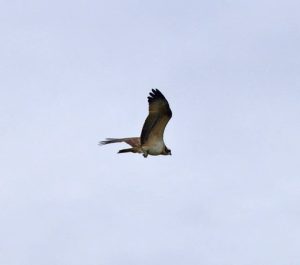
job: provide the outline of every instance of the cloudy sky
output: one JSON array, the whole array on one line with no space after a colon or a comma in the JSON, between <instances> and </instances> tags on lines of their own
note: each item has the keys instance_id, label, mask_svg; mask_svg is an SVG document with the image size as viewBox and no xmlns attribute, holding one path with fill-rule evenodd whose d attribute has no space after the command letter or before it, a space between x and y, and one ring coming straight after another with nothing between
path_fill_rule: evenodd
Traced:
<instances>
[{"instance_id":1,"label":"cloudy sky","mask_svg":"<svg viewBox=\"0 0 300 265\"><path fill-rule=\"evenodd\" d=\"M299 163L300 151L300 74L300 32L299 1L283 0L150 1L122 0L117 1L75 0L33 1L11 0L0 3L0 92L0 264L5 265L184 265L297 265L300 261L300 168ZM148 109L147 96L151 88L159 88L167 98L173 111L173 117L165 131L165 142L174 155L144 158L135 154L115 154L126 145L118 144L100 147L96 143L106 137L139 136Z\"/></svg>"}]
</instances>

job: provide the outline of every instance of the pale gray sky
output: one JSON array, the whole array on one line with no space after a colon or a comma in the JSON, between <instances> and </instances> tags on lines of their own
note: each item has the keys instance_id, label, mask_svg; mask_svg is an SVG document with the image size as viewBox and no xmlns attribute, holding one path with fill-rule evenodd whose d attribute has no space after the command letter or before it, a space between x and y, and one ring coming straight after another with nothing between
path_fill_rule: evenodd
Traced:
<instances>
[{"instance_id":1,"label":"pale gray sky","mask_svg":"<svg viewBox=\"0 0 300 265\"><path fill-rule=\"evenodd\" d=\"M286 0L278 1L257 0L249 1L109 1L23 1L11 0L0 3L0 91L0 265L164 265L168 264L177 265L298 265L300 261L300 169L299 165L300 149L300 74L300 30L299 1ZM167 98L173 111L173 117L166 130L165 140L173 155L147 158L133 154L116 155L124 145L97 146L97 142L107 137L138 136L147 113L147 96L152 87L160 89Z\"/></svg>"}]
</instances>

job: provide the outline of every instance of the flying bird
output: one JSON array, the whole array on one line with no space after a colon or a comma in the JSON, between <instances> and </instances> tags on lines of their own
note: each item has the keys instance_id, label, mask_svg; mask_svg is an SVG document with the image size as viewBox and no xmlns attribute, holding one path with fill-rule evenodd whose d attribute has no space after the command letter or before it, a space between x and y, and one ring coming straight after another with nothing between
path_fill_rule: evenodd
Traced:
<instances>
[{"instance_id":1,"label":"flying bird","mask_svg":"<svg viewBox=\"0 0 300 265\"><path fill-rule=\"evenodd\" d=\"M148 97L149 109L149 113L144 123L140 137L118 138L106 138L106 140L99 143L101 145L113 143L124 142L131 146L132 148L122 149L117 153L125 153L129 152L136 153L142 153L145 158L149 155L171 155L171 150L167 148L164 142L163 136L165 128L172 116L172 112L169 106L168 102L162 93L157 89L152 89Z\"/></svg>"}]
</instances>

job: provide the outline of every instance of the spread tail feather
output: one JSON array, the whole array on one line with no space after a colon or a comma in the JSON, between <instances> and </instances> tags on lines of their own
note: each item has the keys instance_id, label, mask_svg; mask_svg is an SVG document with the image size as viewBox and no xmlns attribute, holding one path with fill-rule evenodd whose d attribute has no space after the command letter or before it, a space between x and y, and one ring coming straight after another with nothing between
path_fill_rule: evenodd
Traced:
<instances>
[{"instance_id":1,"label":"spread tail feather","mask_svg":"<svg viewBox=\"0 0 300 265\"><path fill-rule=\"evenodd\" d=\"M131 138L106 138L106 140L99 143L99 145L104 145L108 144L121 142L125 142L130 145L133 147L131 148L123 149L119 150L118 154L119 153L125 153L129 152L136 153L141 153L140 142L140 138L138 137L133 137Z\"/></svg>"},{"instance_id":2,"label":"spread tail feather","mask_svg":"<svg viewBox=\"0 0 300 265\"><path fill-rule=\"evenodd\" d=\"M139 147L140 145L140 138L138 137L132 137L128 138L106 138L106 140L99 142L99 145L104 145L113 143L124 142L128 144L133 147Z\"/></svg>"},{"instance_id":3,"label":"spread tail feather","mask_svg":"<svg viewBox=\"0 0 300 265\"><path fill-rule=\"evenodd\" d=\"M112 143L123 142L124 140L124 138L106 138L106 140L99 142L99 145L103 145Z\"/></svg>"}]
</instances>

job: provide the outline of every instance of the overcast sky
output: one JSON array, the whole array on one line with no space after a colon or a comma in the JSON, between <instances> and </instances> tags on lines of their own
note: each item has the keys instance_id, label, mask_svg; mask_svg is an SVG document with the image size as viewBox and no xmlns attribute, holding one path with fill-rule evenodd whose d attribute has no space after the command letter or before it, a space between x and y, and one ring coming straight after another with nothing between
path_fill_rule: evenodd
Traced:
<instances>
[{"instance_id":1,"label":"overcast sky","mask_svg":"<svg viewBox=\"0 0 300 265\"><path fill-rule=\"evenodd\" d=\"M0 4L0 204L0 265L267 265L298 265L300 261L300 121L300 30L299 1L285 0L146 1L126 0L120 1L72 0L35 1L9 0ZM152 88L159 88L168 100L174 114L165 132L165 142L172 151L172 156L150 156L146 159L136 154L116 154L127 145L117 144L99 147L97 143L107 137L139 136L148 109L147 96Z\"/></svg>"}]
</instances>

